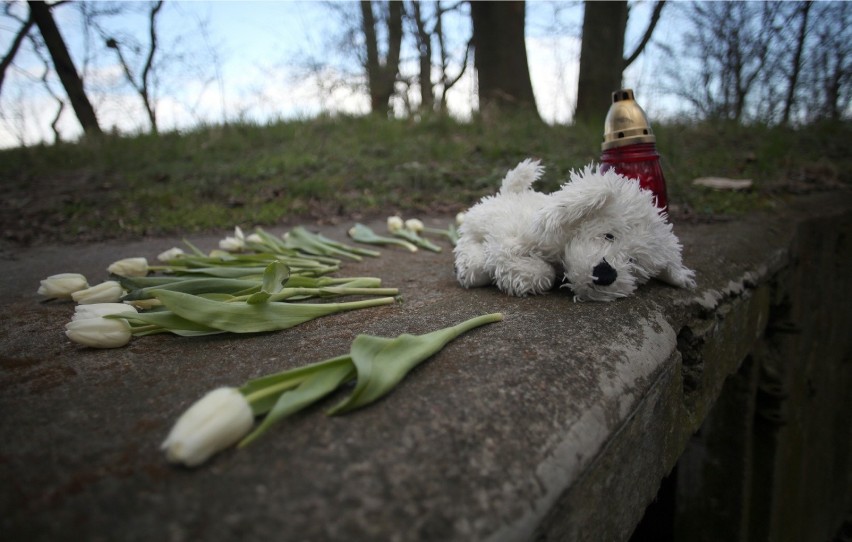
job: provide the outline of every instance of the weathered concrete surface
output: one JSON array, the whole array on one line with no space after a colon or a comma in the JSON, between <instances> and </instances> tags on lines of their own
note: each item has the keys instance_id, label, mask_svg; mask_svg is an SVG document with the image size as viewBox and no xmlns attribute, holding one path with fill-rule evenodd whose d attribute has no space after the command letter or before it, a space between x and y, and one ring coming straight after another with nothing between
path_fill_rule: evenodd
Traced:
<instances>
[{"instance_id":1,"label":"weathered concrete surface","mask_svg":"<svg viewBox=\"0 0 852 542\"><path fill-rule=\"evenodd\" d=\"M847 247L852 203L847 193L801 199L782 213L728 223L675 226L685 246L685 262L696 269L699 287L691 293L651 282L630 298L610 304L575 304L566 290L528 299L509 298L490 288L463 291L453 279L451 254L384 252L381 258L345 265L342 276L374 275L401 289L404 303L322 318L290 330L253 336L230 335L193 339L164 336L144 337L119 350L95 351L71 344L61 333L74 308L68 303L40 303L35 293L39 279L58 272L82 272L94 282L102 278L109 263L124 256L153 256L180 241L150 240L131 244L40 248L12 254L0 262L0 295L5 311L0 327L0 479L0 538L7 540L269 540L626 540L730 375L763 334L770 317L771 281L792 264L797 231L817 218L843 225ZM506 321L469 332L416 370L387 399L344 417L327 418L318 407L280 424L249 449L225 452L198 470L169 467L157 448L177 416L206 390L344 353L358 332L387 336L430 331L483 313L504 312ZM848 459L832 457L828 475L852 481ZM842 435L836 441L849 443L849 418L824 412ZM833 331L830 339L849 359L849 338ZM830 523L850 502L848 492L825 518ZM832 370L835 379L849 379L849 364ZM322 229L329 236L344 239L345 227ZM216 238L191 239L205 249L215 246Z\"/></svg>"}]
</instances>

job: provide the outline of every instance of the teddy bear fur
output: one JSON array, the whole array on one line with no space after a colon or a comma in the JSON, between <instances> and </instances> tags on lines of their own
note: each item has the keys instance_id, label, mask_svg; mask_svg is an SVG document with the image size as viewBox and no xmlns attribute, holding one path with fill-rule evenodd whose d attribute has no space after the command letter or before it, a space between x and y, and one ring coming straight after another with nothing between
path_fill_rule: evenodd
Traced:
<instances>
[{"instance_id":1,"label":"teddy bear fur","mask_svg":"<svg viewBox=\"0 0 852 542\"><path fill-rule=\"evenodd\" d=\"M683 265L680 245L665 214L655 207L653 193L640 188L639 183L610 170L601 172L594 164L570 175L570 180L554 193L546 194L534 190L531 185L540 178L544 170L539 161L527 159L506 174L497 194L484 197L465 214L454 253L457 280L466 288L495 284L504 293L515 296L545 293L554 287L559 272L564 273L564 286L573 289L575 301L609 301L630 295L641 285L653 277L678 287L691 288L695 286L694 272Z\"/></svg>"}]
</instances>

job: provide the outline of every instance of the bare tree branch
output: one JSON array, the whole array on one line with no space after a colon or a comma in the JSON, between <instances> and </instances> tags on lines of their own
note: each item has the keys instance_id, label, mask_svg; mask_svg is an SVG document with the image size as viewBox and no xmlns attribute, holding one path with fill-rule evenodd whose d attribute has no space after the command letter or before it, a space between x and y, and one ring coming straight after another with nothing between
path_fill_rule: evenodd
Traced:
<instances>
[{"instance_id":1,"label":"bare tree branch","mask_svg":"<svg viewBox=\"0 0 852 542\"><path fill-rule=\"evenodd\" d=\"M120 64L128 82L138 93L142 101L151 125L152 133L158 133L158 128L155 103L151 96L150 83L150 77L154 64L154 59L157 47L156 17L163 5L163 0L157 0L149 13L149 48L140 78L137 80L123 54L120 43L112 37L106 39L106 47L115 50Z\"/></svg>"},{"instance_id":2,"label":"bare tree branch","mask_svg":"<svg viewBox=\"0 0 852 542\"><path fill-rule=\"evenodd\" d=\"M807 33L808 17L812 2L809 0L802 3L799 9L801 20L795 51L792 61L792 69L789 77L788 90L781 122L786 125L789 121L792 109L795 99L796 89L801 68L801 61Z\"/></svg>"},{"instance_id":3,"label":"bare tree branch","mask_svg":"<svg viewBox=\"0 0 852 542\"><path fill-rule=\"evenodd\" d=\"M156 116L156 109L150 102L150 97L149 80L154 58L157 48L156 17L163 5L163 0L157 0L149 15L149 28L150 44L147 58L143 69L141 78L142 90L141 94L152 125L152 130L156 133L158 130Z\"/></svg>"},{"instance_id":4,"label":"bare tree branch","mask_svg":"<svg viewBox=\"0 0 852 542\"><path fill-rule=\"evenodd\" d=\"M658 0L655 5L650 21L644 35L632 54L625 59L622 70L626 69L640 55L651 38L654 30L660 17L661 12L667 0Z\"/></svg>"},{"instance_id":5,"label":"bare tree branch","mask_svg":"<svg viewBox=\"0 0 852 542\"><path fill-rule=\"evenodd\" d=\"M8 51L0 63L0 92L1 94L6 71L12 63L22 43L28 34L34 24L33 16L30 14L17 33Z\"/></svg>"}]
</instances>

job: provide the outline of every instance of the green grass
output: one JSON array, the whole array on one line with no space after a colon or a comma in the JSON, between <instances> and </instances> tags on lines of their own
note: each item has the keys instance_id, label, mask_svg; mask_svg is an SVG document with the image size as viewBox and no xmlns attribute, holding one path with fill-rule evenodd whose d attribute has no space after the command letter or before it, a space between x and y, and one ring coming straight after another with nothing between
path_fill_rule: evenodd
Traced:
<instances>
[{"instance_id":1,"label":"green grass","mask_svg":"<svg viewBox=\"0 0 852 542\"><path fill-rule=\"evenodd\" d=\"M571 170L599 158L602 127L549 126L526 119L465 123L433 118L421 122L342 117L277 123L267 126L244 124L200 128L191 132L131 137L107 137L102 140L0 151L0 181L4 192L20 205L4 204L4 214L20 212L41 232L36 241L62 241L186 233L307 221L383 217L395 211L414 216L429 213L456 213L494 190L507 169L528 156L541 158L548 169L539 190L555 190ZM704 123L655 126L673 212L709 217L741 213L770 206L785 194L850 184L850 123L814 127L799 130ZM692 186L691 180L704 175L754 179L755 189L746 193L720 193ZM15 229L4 220L4 230Z\"/></svg>"}]
</instances>

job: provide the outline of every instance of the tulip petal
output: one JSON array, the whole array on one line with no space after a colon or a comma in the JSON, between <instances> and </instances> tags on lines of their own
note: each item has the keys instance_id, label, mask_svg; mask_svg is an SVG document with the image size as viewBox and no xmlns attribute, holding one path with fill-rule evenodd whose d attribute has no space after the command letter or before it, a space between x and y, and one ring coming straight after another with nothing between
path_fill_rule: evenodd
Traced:
<instances>
[{"instance_id":1,"label":"tulip petal","mask_svg":"<svg viewBox=\"0 0 852 542\"><path fill-rule=\"evenodd\" d=\"M170 462L183 464L191 468L202 463L215 453L232 445L241 439L252 427L254 418L250 406L242 394L236 389L223 387L211 391L195 403L182 414L161 446Z\"/></svg>"}]
</instances>

